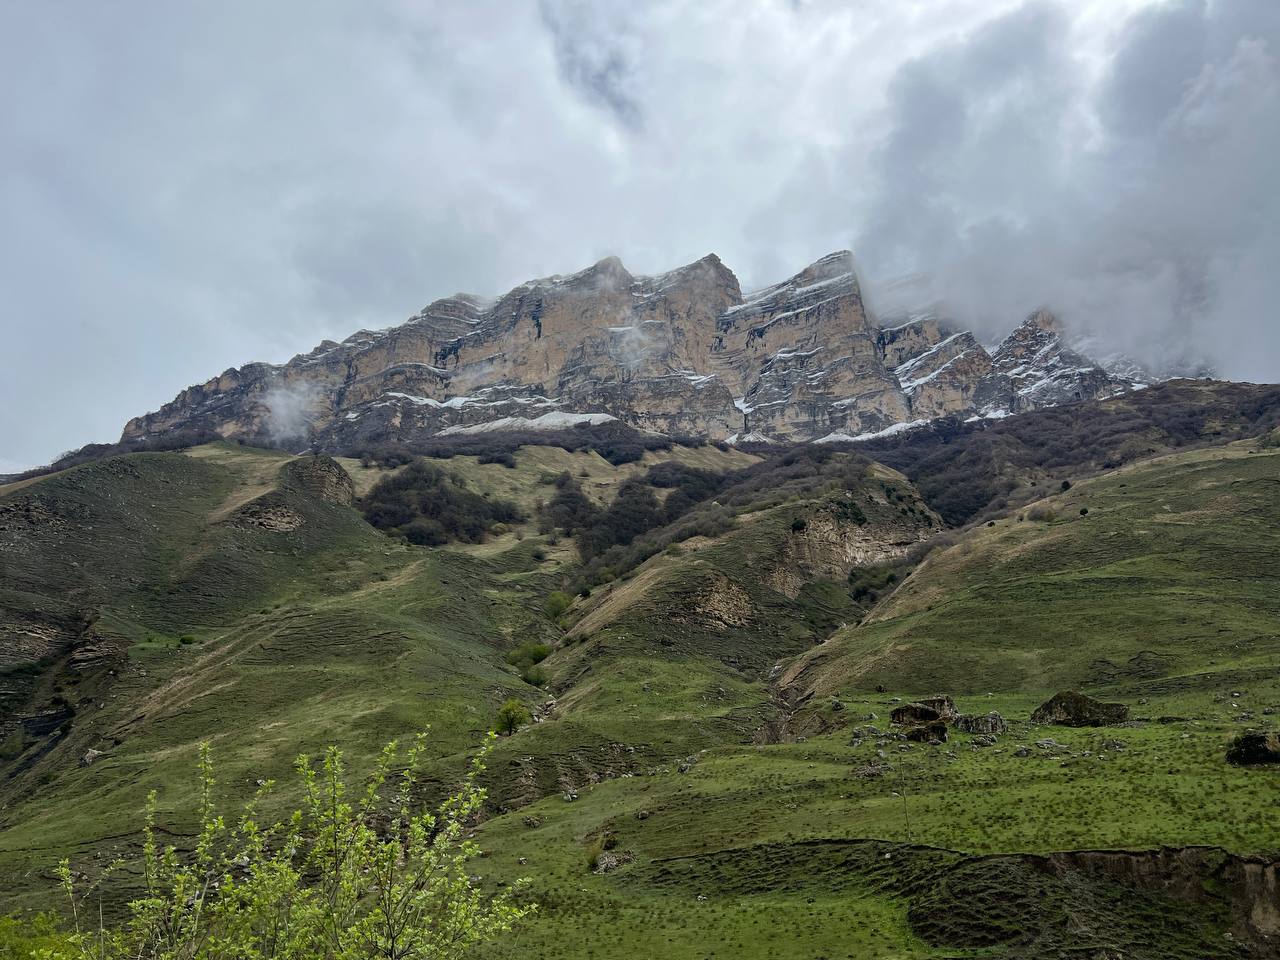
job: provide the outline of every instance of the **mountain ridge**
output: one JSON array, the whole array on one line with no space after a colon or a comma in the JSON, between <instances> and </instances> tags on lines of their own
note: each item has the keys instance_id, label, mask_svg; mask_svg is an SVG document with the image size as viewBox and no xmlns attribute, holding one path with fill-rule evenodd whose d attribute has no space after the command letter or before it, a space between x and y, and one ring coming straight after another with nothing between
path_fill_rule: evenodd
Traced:
<instances>
[{"instance_id":1,"label":"mountain ridge","mask_svg":"<svg viewBox=\"0 0 1280 960\"><path fill-rule=\"evenodd\" d=\"M865 305L850 251L835 251L781 282L744 294L735 275L714 253L661 275L633 275L613 256L575 273L531 280L494 299L458 294L435 301L403 323L380 331L360 330L340 343L328 340L282 364L250 363L188 388L158 410L129 420L120 440L129 445L192 429L235 439L284 445L306 439L316 448L337 451L479 429L548 429L613 420L664 435L716 440L793 442L866 436L943 416L999 417L1048 405L1112 396L1161 379L1120 357L1104 366L1071 348L1061 322L1045 307L1034 312L991 352L970 332L927 311L882 322Z\"/></svg>"}]
</instances>

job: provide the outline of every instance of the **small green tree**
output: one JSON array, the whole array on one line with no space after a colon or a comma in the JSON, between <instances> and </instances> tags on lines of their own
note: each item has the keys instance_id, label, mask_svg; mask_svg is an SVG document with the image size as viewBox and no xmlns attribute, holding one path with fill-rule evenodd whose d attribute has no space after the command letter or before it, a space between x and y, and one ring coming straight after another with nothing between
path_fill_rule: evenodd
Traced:
<instances>
[{"instance_id":1,"label":"small green tree","mask_svg":"<svg viewBox=\"0 0 1280 960\"><path fill-rule=\"evenodd\" d=\"M70 901L76 930L71 947L50 953L50 960L358 960L452 960L508 930L535 907L518 903L510 892L485 898L469 877L465 865L479 853L466 828L485 797L477 781L493 736L473 762L461 788L436 811L414 810L413 799L418 787L417 771L425 740L419 736L401 764L396 742L387 745L363 788L350 797L341 752L330 746L318 767L305 755L296 762L305 801L288 819L265 826L255 812L271 783L265 785L231 825L214 809L213 769L207 744L200 749L200 829L193 852L186 858L156 842L155 793L150 795L145 822L142 866L145 894L128 905L128 922L119 929L84 930L86 891L79 890L67 860L60 864L60 877Z\"/></svg>"},{"instance_id":2,"label":"small green tree","mask_svg":"<svg viewBox=\"0 0 1280 960\"><path fill-rule=\"evenodd\" d=\"M515 698L510 698L502 704L498 711L497 732L508 735L513 734L522 726L530 723L532 718L529 711L522 702Z\"/></svg>"}]
</instances>

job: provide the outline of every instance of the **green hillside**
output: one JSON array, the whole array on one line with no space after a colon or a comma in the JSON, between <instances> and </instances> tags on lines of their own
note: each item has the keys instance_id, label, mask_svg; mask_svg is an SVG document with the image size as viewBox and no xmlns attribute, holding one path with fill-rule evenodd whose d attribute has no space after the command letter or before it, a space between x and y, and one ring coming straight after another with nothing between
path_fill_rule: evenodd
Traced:
<instances>
[{"instance_id":1,"label":"green hillside","mask_svg":"<svg viewBox=\"0 0 1280 960\"><path fill-rule=\"evenodd\" d=\"M867 622L840 632L789 671L789 685L821 691L884 685L914 691L1049 693L1067 687L1098 689L1126 697L1238 687L1274 689L1280 675L1280 543L1274 534L1280 521L1280 456L1250 443L1162 457L1080 482L1051 498L977 529L951 548L934 554Z\"/></svg>"},{"instance_id":2,"label":"green hillside","mask_svg":"<svg viewBox=\"0 0 1280 960\"><path fill-rule=\"evenodd\" d=\"M183 842L197 743L211 741L225 797L246 798L260 778L285 779L292 758L334 742L365 763L385 741L431 726L431 789L443 792L510 696L523 700L539 720L498 743L485 778L490 800L475 837L487 854L473 866L487 890L527 877L540 913L486 957L1213 957L1240 956L1243 858L1280 855L1279 770L1225 765L1225 742L1246 725L1269 725L1280 703L1275 538L1280 453L1249 443L1176 454L1110 471L970 532L942 536L940 517L900 473L842 452L781 453L764 460L710 447L647 452L641 462L614 467L593 453L522 447L512 467L460 455L436 463L472 492L516 502L526 517L475 543L421 548L377 533L347 500L369 491L388 470L223 444L108 459L0 491L3 747L0 757L0 904L9 910L47 906L56 860L67 854L88 874L135 846L146 791L160 789L162 827ZM546 527L540 511L567 472L600 509L637 481L661 504L673 494L664 462L720 477L688 517L715 516L706 533L671 534L681 522L640 535L670 546L621 554L584 575L574 535ZM913 694L953 693L966 713L1001 712L1011 727L992 744L957 731L942 745L903 742L888 713ZM1028 717L1049 692L1076 687L1129 703L1134 721L1117 730L1034 727ZM548 652L532 673L512 651L541 646ZM571 589L567 610L548 608L549 595ZM137 877L114 878L118 898Z\"/></svg>"}]
</instances>

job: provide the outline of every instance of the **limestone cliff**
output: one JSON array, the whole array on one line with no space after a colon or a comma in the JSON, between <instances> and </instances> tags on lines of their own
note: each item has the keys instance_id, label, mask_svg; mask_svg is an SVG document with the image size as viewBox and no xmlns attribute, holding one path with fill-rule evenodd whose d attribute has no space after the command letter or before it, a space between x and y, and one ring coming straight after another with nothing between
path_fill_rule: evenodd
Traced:
<instances>
[{"instance_id":1,"label":"limestone cliff","mask_svg":"<svg viewBox=\"0 0 1280 960\"><path fill-rule=\"evenodd\" d=\"M1106 371L1066 347L1056 321L1044 310L1032 316L991 356L973 336L928 315L883 327L865 308L850 252L837 252L824 257L784 282L744 295L734 274L714 255L658 276L634 276L614 257L578 273L529 281L493 301L462 294L436 301L398 327L358 332L340 343L328 341L280 366L254 362L189 388L158 411L130 420L121 439L127 443L181 430L214 431L226 437L344 450L453 433L501 429L552 429L616 419L636 427L675 436L788 441L858 437L945 415L996 416L1033 407L1101 396L1131 388L1135 381Z\"/></svg>"}]
</instances>

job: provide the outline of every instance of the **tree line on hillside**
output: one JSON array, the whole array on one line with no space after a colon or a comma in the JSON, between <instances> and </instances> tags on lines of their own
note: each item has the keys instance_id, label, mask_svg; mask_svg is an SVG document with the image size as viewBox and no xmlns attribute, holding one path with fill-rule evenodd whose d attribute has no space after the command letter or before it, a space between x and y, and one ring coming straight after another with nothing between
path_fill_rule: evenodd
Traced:
<instances>
[{"instance_id":1,"label":"tree line on hillside","mask_svg":"<svg viewBox=\"0 0 1280 960\"><path fill-rule=\"evenodd\" d=\"M959 526L1056 491L1056 482L1066 476L1108 469L1175 449L1237 440L1264 434L1280 424L1280 386L1178 380L1102 402L1087 402L1043 409L997 421L960 422L956 417L938 420L921 429L858 444L858 450L909 476L925 499L950 526Z\"/></svg>"},{"instance_id":2,"label":"tree line on hillside","mask_svg":"<svg viewBox=\"0 0 1280 960\"><path fill-rule=\"evenodd\" d=\"M435 546L454 541L481 543L497 524L523 521L524 515L517 505L507 500L488 498L469 490L464 479L423 460L415 460L396 473L381 479L359 503L360 510L371 525L389 535L400 536L414 544Z\"/></svg>"}]
</instances>

